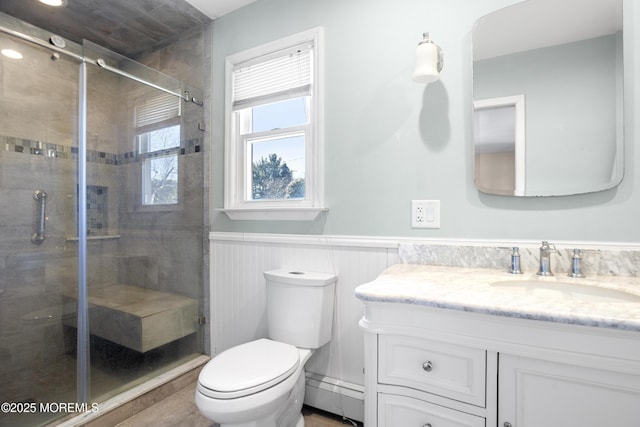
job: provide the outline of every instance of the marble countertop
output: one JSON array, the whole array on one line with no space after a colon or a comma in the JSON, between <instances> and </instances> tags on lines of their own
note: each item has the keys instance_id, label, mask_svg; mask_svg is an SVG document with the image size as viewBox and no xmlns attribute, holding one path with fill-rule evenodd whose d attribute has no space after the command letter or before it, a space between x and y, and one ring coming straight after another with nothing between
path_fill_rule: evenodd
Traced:
<instances>
[{"instance_id":1,"label":"marble countertop","mask_svg":"<svg viewBox=\"0 0 640 427\"><path fill-rule=\"evenodd\" d=\"M448 267L411 264L398 264L386 269L375 281L358 286L355 292L357 297L365 302L383 302L411 304L503 316L625 330L640 331L640 277L601 276L576 279L560 274L550 277L537 276L533 271L518 276L494 269ZM510 284L492 285L499 281L537 281L529 287ZM614 294L613 298L594 299L591 291ZM562 284L580 284L576 291L567 290ZM619 300L614 296L619 292L625 292L629 300Z\"/></svg>"}]
</instances>

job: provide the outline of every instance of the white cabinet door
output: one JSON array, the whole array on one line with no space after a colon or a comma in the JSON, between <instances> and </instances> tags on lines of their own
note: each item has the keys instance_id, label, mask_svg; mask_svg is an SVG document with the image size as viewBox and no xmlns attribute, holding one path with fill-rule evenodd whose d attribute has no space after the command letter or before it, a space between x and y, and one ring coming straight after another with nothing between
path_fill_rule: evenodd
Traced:
<instances>
[{"instance_id":1,"label":"white cabinet door","mask_svg":"<svg viewBox=\"0 0 640 427\"><path fill-rule=\"evenodd\" d=\"M408 427L412 426L421 427L485 427L485 419L480 417L476 416L410 397L380 393L378 396L378 426L383 427Z\"/></svg>"},{"instance_id":2,"label":"white cabinet door","mask_svg":"<svg viewBox=\"0 0 640 427\"><path fill-rule=\"evenodd\" d=\"M499 426L528 427L602 427L606 426L627 427L640 427L640 376L619 373L598 368L590 368L501 354L499 354Z\"/></svg>"}]
</instances>

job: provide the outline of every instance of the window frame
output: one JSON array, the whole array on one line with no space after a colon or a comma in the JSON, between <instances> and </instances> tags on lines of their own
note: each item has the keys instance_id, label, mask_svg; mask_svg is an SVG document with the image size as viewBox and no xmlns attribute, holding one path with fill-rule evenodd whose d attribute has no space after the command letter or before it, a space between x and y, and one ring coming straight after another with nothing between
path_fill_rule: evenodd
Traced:
<instances>
[{"instance_id":1,"label":"window frame","mask_svg":"<svg viewBox=\"0 0 640 427\"><path fill-rule=\"evenodd\" d=\"M327 210L324 206L324 108L323 94L324 80L323 65L324 61L323 46L323 28L317 28L299 33L225 57L225 132L224 209L219 209L233 220L313 220L322 212ZM305 199L251 200L246 197L247 179L251 172L246 163L247 157L245 139L241 133L239 115L233 108L233 70L239 64L294 47L305 42L313 42L313 60L312 64L313 82L311 86L311 112L305 132Z\"/></svg>"}]
</instances>

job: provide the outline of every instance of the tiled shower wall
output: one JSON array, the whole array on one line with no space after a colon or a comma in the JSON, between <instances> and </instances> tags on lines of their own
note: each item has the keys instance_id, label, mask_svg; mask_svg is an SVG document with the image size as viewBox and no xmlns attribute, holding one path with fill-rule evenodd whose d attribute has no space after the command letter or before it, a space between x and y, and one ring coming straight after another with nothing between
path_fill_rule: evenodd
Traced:
<instances>
[{"instance_id":1,"label":"tiled shower wall","mask_svg":"<svg viewBox=\"0 0 640 427\"><path fill-rule=\"evenodd\" d=\"M120 197L118 224L120 232L120 247L119 282L126 283L176 293L204 301L205 294L204 285L208 280L204 273L208 252L206 241L208 227L207 176L208 135L202 130L206 128L204 118L208 107L182 102L182 125L183 138L179 153L180 182L179 187L179 204L166 209L140 208L140 164L136 162L130 137L121 137L118 142L119 164L118 174L120 192L126 197ZM135 60L149 67L176 78L192 87L207 89L207 56L205 46L206 31L195 33ZM121 109L121 114L132 110L135 97L141 95L147 89L135 83L126 81L122 87L120 99L128 107ZM126 135L133 134L131 121L121 117L120 123L129 124L120 130ZM200 102L203 97L198 94Z\"/></svg>"}]
</instances>

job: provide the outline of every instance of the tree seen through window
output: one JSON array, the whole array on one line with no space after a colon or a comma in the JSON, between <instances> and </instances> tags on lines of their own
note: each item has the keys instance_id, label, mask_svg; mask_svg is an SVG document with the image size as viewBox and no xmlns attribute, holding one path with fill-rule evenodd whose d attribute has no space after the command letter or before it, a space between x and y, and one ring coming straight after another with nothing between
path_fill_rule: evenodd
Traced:
<instances>
[{"instance_id":1,"label":"tree seen through window","mask_svg":"<svg viewBox=\"0 0 640 427\"><path fill-rule=\"evenodd\" d=\"M294 179L292 171L284 161L276 153L272 153L267 156L259 159L253 162L252 171L252 200L277 199L300 199L304 198L304 178L298 178Z\"/></svg>"}]
</instances>

